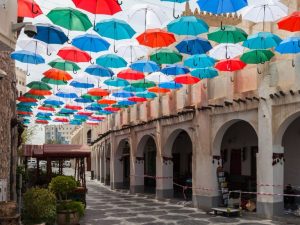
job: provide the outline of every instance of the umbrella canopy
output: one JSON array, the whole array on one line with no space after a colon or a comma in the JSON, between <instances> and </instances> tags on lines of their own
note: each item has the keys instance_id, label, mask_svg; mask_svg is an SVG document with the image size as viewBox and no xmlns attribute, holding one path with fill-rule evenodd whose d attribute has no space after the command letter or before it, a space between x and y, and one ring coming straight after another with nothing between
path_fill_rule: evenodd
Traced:
<instances>
[{"instance_id":1,"label":"umbrella canopy","mask_svg":"<svg viewBox=\"0 0 300 225\"><path fill-rule=\"evenodd\" d=\"M172 78L169 76L168 76L161 72L156 72L152 73L146 76L146 80L149 81L156 83L167 82L172 81Z\"/></svg>"},{"instance_id":2,"label":"umbrella canopy","mask_svg":"<svg viewBox=\"0 0 300 225\"><path fill-rule=\"evenodd\" d=\"M52 95L52 92L48 90L40 90L32 89L27 93L35 95L40 95L44 96L48 95Z\"/></svg>"},{"instance_id":3,"label":"umbrella canopy","mask_svg":"<svg viewBox=\"0 0 300 225\"><path fill-rule=\"evenodd\" d=\"M43 101L45 102L42 103L49 105L59 106L64 104L64 100L63 102L59 97L55 96L52 96L47 99Z\"/></svg>"},{"instance_id":4,"label":"umbrella canopy","mask_svg":"<svg viewBox=\"0 0 300 225\"><path fill-rule=\"evenodd\" d=\"M122 57L128 59L130 59L131 64L132 62L132 61L144 56L147 55L148 51L149 50L145 47L137 44L129 43L131 44L122 45L117 48L117 54Z\"/></svg>"},{"instance_id":5,"label":"umbrella canopy","mask_svg":"<svg viewBox=\"0 0 300 225\"><path fill-rule=\"evenodd\" d=\"M90 27L91 29L92 25L87 15L78 10L71 8L55 8L48 13L47 16L53 23L57 25L67 29L67 30L78 31L87 31Z\"/></svg>"},{"instance_id":6,"label":"umbrella canopy","mask_svg":"<svg viewBox=\"0 0 300 225\"><path fill-rule=\"evenodd\" d=\"M240 70L242 69L247 65L239 59L225 59L227 60L222 60L217 63L216 62L215 68L219 70L220 71L228 71L230 72Z\"/></svg>"},{"instance_id":7,"label":"umbrella canopy","mask_svg":"<svg viewBox=\"0 0 300 225\"><path fill-rule=\"evenodd\" d=\"M88 81L81 81L73 80L69 85L74 87L77 88L81 88L85 89L92 88L95 86L93 83L89 83Z\"/></svg>"},{"instance_id":8,"label":"umbrella canopy","mask_svg":"<svg viewBox=\"0 0 300 225\"><path fill-rule=\"evenodd\" d=\"M178 65L174 64L176 65L168 65L160 71L163 73L167 75L172 75L177 76L175 75L185 74L190 72L190 70L184 66Z\"/></svg>"},{"instance_id":9,"label":"umbrella canopy","mask_svg":"<svg viewBox=\"0 0 300 225\"><path fill-rule=\"evenodd\" d=\"M159 93L159 94L168 93L170 92L170 89L158 87L151 87L153 88L149 88L148 91L148 92Z\"/></svg>"},{"instance_id":10,"label":"umbrella canopy","mask_svg":"<svg viewBox=\"0 0 300 225\"><path fill-rule=\"evenodd\" d=\"M104 98L99 100L98 99L98 103L104 105L109 105L117 103L117 100L110 99L106 99Z\"/></svg>"},{"instance_id":11,"label":"umbrella canopy","mask_svg":"<svg viewBox=\"0 0 300 225\"><path fill-rule=\"evenodd\" d=\"M83 109L81 106L68 104L64 107L67 109L75 110L79 110Z\"/></svg>"},{"instance_id":12,"label":"umbrella canopy","mask_svg":"<svg viewBox=\"0 0 300 225\"><path fill-rule=\"evenodd\" d=\"M72 41L72 45L84 51L95 52L105 51L109 49L110 44L105 40L97 35L89 34L85 34L75 37Z\"/></svg>"},{"instance_id":13,"label":"umbrella canopy","mask_svg":"<svg viewBox=\"0 0 300 225\"><path fill-rule=\"evenodd\" d=\"M135 70L129 68L124 70L123 70L118 73L117 76L119 78L121 78L127 80L137 80L144 79L145 77L145 75L141 72L139 72Z\"/></svg>"},{"instance_id":14,"label":"umbrella canopy","mask_svg":"<svg viewBox=\"0 0 300 225\"><path fill-rule=\"evenodd\" d=\"M123 79L119 78L113 78L112 76L112 78L105 80L104 83L105 84L109 86L118 87L124 87L130 84L129 83L129 82Z\"/></svg>"},{"instance_id":15,"label":"umbrella canopy","mask_svg":"<svg viewBox=\"0 0 300 225\"><path fill-rule=\"evenodd\" d=\"M51 54L49 53L54 51L54 48L48 47L45 43L38 40L32 39L26 39L24 40L19 40L17 43L18 46L23 50L36 53L39 54L46 54L46 52L49 56Z\"/></svg>"},{"instance_id":16,"label":"umbrella canopy","mask_svg":"<svg viewBox=\"0 0 300 225\"><path fill-rule=\"evenodd\" d=\"M139 60L135 62L130 65L130 69L131 67L132 69L140 72L144 72L148 73L155 72L160 70L160 68L156 62L148 60Z\"/></svg>"},{"instance_id":17,"label":"umbrella canopy","mask_svg":"<svg viewBox=\"0 0 300 225\"><path fill-rule=\"evenodd\" d=\"M40 55L35 53L23 50L18 50L20 51L15 51L12 53L11 54L11 58L20 62L30 64L41 64L45 63L45 62L44 58Z\"/></svg>"},{"instance_id":18,"label":"umbrella canopy","mask_svg":"<svg viewBox=\"0 0 300 225\"><path fill-rule=\"evenodd\" d=\"M57 54L59 56L63 59L66 60L74 62L87 62L91 61L91 56L87 53L75 47L71 46L72 47L64 47L59 50Z\"/></svg>"},{"instance_id":19,"label":"umbrella canopy","mask_svg":"<svg viewBox=\"0 0 300 225\"><path fill-rule=\"evenodd\" d=\"M101 56L96 59L96 63L101 66L109 68L120 68L125 67L127 66L127 62L121 57L114 54L106 54Z\"/></svg>"},{"instance_id":20,"label":"umbrella canopy","mask_svg":"<svg viewBox=\"0 0 300 225\"><path fill-rule=\"evenodd\" d=\"M67 98L71 99L74 98L78 98L78 96L76 92L76 89L74 87L70 86L66 86L62 88L55 94L55 95L62 98Z\"/></svg>"},{"instance_id":21,"label":"umbrella canopy","mask_svg":"<svg viewBox=\"0 0 300 225\"><path fill-rule=\"evenodd\" d=\"M68 73L64 71L58 69L52 68L48 70L43 73L43 75L47 78L55 80L58 80L66 82L74 78Z\"/></svg>"},{"instance_id":22,"label":"umbrella canopy","mask_svg":"<svg viewBox=\"0 0 300 225\"><path fill-rule=\"evenodd\" d=\"M65 71L72 71L74 72L80 70L80 68L76 63L69 61L58 58L59 59L56 59L48 63L48 65L54 68Z\"/></svg>"},{"instance_id":23,"label":"umbrella canopy","mask_svg":"<svg viewBox=\"0 0 300 225\"><path fill-rule=\"evenodd\" d=\"M113 93L112 96L119 98L127 98L132 97L135 95L133 93L126 91L117 91Z\"/></svg>"},{"instance_id":24,"label":"umbrella canopy","mask_svg":"<svg viewBox=\"0 0 300 225\"><path fill-rule=\"evenodd\" d=\"M158 84L158 87L162 88L171 89L179 89L183 87L183 85L175 82L176 81L170 81L168 82L163 82Z\"/></svg>"},{"instance_id":25,"label":"umbrella canopy","mask_svg":"<svg viewBox=\"0 0 300 225\"><path fill-rule=\"evenodd\" d=\"M300 11L295 11L297 12L294 12L290 15L281 19L277 24L278 24L278 28L284 30L294 32L300 31Z\"/></svg>"},{"instance_id":26,"label":"umbrella canopy","mask_svg":"<svg viewBox=\"0 0 300 225\"><path fill-rule=\"evenodd\" d=\"M182 56L179 52L172 50L168 48L163 48L151 54L150 57L151 60L156 62L159 64L173 64L181 61L182 60Z\"/></svg>"},{"instance_id":27,"label":"umbrella canopy","mask_svg":"<svg viewBox=\"0 0 300 225\"><path fill-rule=\"evenodd\" d=\"M113 76L114 73L113 72L111 69L103 67L104 66L95 65L92 65L88 66L85 70L85 72L91 75L101 77L109 77Z\"/></svg>"},{"instance_id":28,"label":"umbrella canopy","mask_svg":"<svg viewBox=\"0 0 300 225\"><path fill-rule=\"evenodd\" d=\"M26 97L33 98L41 100L45 98L44 96L35 95L27 93L26 93L22 96Z\"/></svg>"},{"instance_id":29,"label":"umbrella canopy","mask_svg":"<svg viewBox=\"0 0 300 225\"><path fill-rule=\"evenodd\" d=\"M212 68L201 68L191 71L191 75L197 77L201 79L210 79L215 77L218 76L218 71L216 69Z\"/></svg>"},{"instance_id":30,"label":"umbrella canopy","mask_svg":"<svg viewBox=\"0 0 300 225\"><path fill-rule=\"evenodd\" d=\"M169 23L167 26L168 31L178 35L192 35L196 36L200 34L208 32L209 27L208 27L207 23L203 20L195 17L196 16L183 16Z\"/></svg>"},{"instance_id":31,"label":"umbrella canopy","mask_svg":"<svg viewBox=\"0 0 300 225\"><path fill-rule=\"evenodd\" d=\"M150 88L156 86L155 82L151 81L147 81L146 80L142 81L139 81L131 83L132 86L138 88L143 88L145 89Z\"/></svg>"},{"instance_id":32,"label":"umbrella canopy","mask_svg":"<svg viewBox=\"0 0 300 225\"><path fill-rule=\"evenodd\" d=\"M195 55L191 56L184 60L184 65L191 68L203 68L210 67L214 66L215 62L215 59L206 55L207 54L201 54L199 55Z\"/></svg>"},{"instance_id":33,"label":"umbrella canopy","mask_svg":"<svg viewBox=\"0 0 300 225\"><path fill-rule=\"evenodd\" d=\"M246 52L241 56L241 60L245 63L250 64L257 64L264 63L271 60L270 59L274 56L274 53L272 51L268 50L251 50Z\"/></svg>"},{"instance_id":34,"label":"umbrella canopy","mask_svg":"<svg viewBox=\"0 0 300 225\"><path fill-rule=\"evenodd\" d=\"M139 102L144 102L148 100L145 98L135 96L133 97L128 98L128 100L134 102L138 103Z\"/></svg>"},{"instance_id":35,"label":"umbrella canopy","mask_svg":"<svg viewBox=\"0 0 300 225\"><path fill-rule=\"evenodd\" d=\"M282 40L280 37L270 32L259 32L248 37L246 41L244 41L243 46L244 46L250 49L264 49L273 48L278 46Z\"/></svg>"},{"instance_id":36,"label":"umbrella canopy","mask_svg":"<svg viewBox=\"0 0 300 225\"><path fill-rule=\"evenodd\" d=\"M184 75L180 75L175 77L174 81L177 83L189 85L191 85L199 82L201 80L197 77L191 76L190 74L186 74Z\"/></svg>"},{"instance_id":37,"label":"umbrella canopy","mask_svg":"<svg viewBox=\"0 0 300 225\"><path fill-rule=\"evenodd\" d=\"M203 38L195 37L191 37L193 38L187 38L183 40L175 46L177 50L181 53L189 54L190 55L199 54L203 54L209 51L212 47L209 41Z\"/></svg>"},{"instance_id":38,"label":"umbrella canopy","mask_svg":"<svg viewBox=\"0 0 300 225\"><path fill-rule=\"evenodd\" d=\"M68 38L63 31L59 27L49 24L37 24L36 26L37 30L37 34L33 37L34 39L39 40L48 44L63 44L67 42L68 40Z\"/></svg>"},{"instance_id":39,"label":"umbrella canopy","mask_svg":"<svg viewBox=\"0 0 300 225\"><path fill-rule=\"evenodd\" d=\"M45 83L38 81L33 81L29 83L26 85L28 88L39 90L51 90L52 88L48 85Z\"/></svg>"},{"instance_id":40,"label":"umbrella canopy","mask_svg":"<svg viewBox=\"0 0 300 225\"><path fill-rule=\"evenodd\" d=\"M146 91L146 88L140 87L134 87L130 85L125 87L124 86L123 90L131 92L142 92Z\"/></svg>"},{"instance_id":41,"label":"umbrella canopy","mask_svg":"<svg viewBox=\"0 0 300 225\"><path fill-rule=\"evenodd\" d=\"M213 58L218 60L234 58L244 53L244 49L241 45L237 44L229 44L225 43L227 44L220 44L216 46L212 49L210 50L209 55Z\"/></svg>"},{"instance_id":42,"label":"umbrella canopy","mask_svg":"<svg viewBox=\"0 0 300 225\"><path fill-rule=\"evenodd\" d=\"M220 27L213 31L208 34L208 39L214 41L218 43L238 43L246 40L248 35L247 34L245 31L240 28L234 27L236 26L223 26L225 27Z\"/></svg>"},{"instance_id":43,"label":"umbrella canopy","mask_svg":"<svg viewBox=\"0 0 300 225\"><path fill-rule=\"evenodd\" d=\"M197 2L199 6L201 11L204 11L209 12L213 14L220 14L231 13L236 12L241 9L248 5L247 0L238 0L240 1L232 0L198 0Z\"/></svg>"},{"instance_id":44,"label":"umbrella canopy","mask_svg":"<svg viewBox=\"0 0 300 225\"><path fill-rule=\"evenodd\" d=\"M18 17L25 17L34 18L42 14L44 14L43 13L38 4L33 0L18 0Z\"/></svg>"},{"instance_id":45,"label":"umbrella canopy","mask_svg":"<svg viewBox=\"0 0 300 225\"><path fill-rule=\"evenodd\" d=\"M77 8L79 8L94 14L114 15L122 10L118 1L112 0L92 0L88 1L84 0L72 0Z\"/></svg>"},{"instance_id":46,"label":"umbrella canopy","mask_svg":"<svg viewBox=\"0 0 300 225\"><path fill-rule=\"evenodd\" d=\"M174 34L171 33L161 29L147 29L147 30L136 38L138 42L142 45L149 47L154 48L166 47L170 45L176 41Z\"/></svg>"},{"instance_id":47,"label":"umbrella canopy","mask_svg":"<svg viewBox=\"0 0 300 225\"><path fill-rule=\"evenodd\" d=\"M37 100L33 98L23 97L25 96L21 96L17 98L17 101L24 102L37 102Z\"/></svg>"},{"instance_id":48,"label":"umbrella canopy","mask_svg":"<svg viewBox=\"0 0 300 225\"><path fill-rule=\"evenodd\" d=\"M289 37L285 39L276 47L276 49L275 50L280 53L283 54L296 54L300 52L300 37Z\"/></svg>"},{"instance_id":49,"label":"umbrella canopy","mask_svg":"<svg viewBox=\"0 0 300 225\"><path fill-rule=\"evenodd\" d=\"M136 94L137 97L143 97L141 98L151 99L157 97L157 95L155 93L146 91L145 92L141 92Z\"/></svg>"}]
</instances>

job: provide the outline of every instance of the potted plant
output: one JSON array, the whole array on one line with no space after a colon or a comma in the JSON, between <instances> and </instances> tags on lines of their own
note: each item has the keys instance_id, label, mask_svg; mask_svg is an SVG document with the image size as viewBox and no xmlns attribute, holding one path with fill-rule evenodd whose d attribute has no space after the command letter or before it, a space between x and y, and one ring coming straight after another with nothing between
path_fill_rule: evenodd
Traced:
<instances>
[{"instance_id":1,"label":"potted plant","mask_svg":"<svg viewBox=\"0 0 300 225\"><path fill-rule=\"evenodd\" d=\"M23 224L27 225L40 224L45 224L50 225L54 224L56 216L56 198L54 194L47 189L37 188L32 188L28 190L27 190L25 194L23 196L23 212L22 214Z\"/></svg>"},{"instance_id":2,"label":"potted plant","mask_svg":"<svg viewBox=\"0 0 300 225\"><path fill-rule=\"evenodd\" d=\"M49 185L49 189L55 193L57 197L58 201L57 208L57 224L60 225L78 224L80 217L83 215L84 211L84 207L82 203L70 200L70 195L74 192L78 185L76 181L73 177L69 176L58 176L54 178L53 178L50 183Z\"/></svg>"}]
</instances>

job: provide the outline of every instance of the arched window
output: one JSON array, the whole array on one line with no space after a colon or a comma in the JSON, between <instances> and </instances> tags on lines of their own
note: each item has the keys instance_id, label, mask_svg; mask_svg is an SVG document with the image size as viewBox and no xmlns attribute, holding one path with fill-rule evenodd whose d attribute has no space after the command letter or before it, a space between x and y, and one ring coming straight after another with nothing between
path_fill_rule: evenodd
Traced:
<instances>
[{"instance_id":1,"label":"arched window","mask_svg":"<svg viewBox=\"0 0 300 225\"><path fill-rule=\"evenodd\" d=\"M87 133L87 144L91 144L92 140L92 132L90 129Z\"/></svg>"}]
</instances>

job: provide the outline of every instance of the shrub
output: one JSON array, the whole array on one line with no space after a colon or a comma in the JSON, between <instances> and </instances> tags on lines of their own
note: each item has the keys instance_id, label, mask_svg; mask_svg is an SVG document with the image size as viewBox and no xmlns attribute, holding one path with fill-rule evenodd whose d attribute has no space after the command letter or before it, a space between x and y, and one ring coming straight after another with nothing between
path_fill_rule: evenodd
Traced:
<instances>
[{"instance_id":1,"label":"shrub","mask_svg":"<svg viewBox=\"0 0 300 225\"><path fill-rule=\"evenodd\" d=\"M54 194L48 190L47 189L37 188L30 188L23 196L24 205L23 214L24 224L33 224L46 222L48 224L54 224L56 217L56 198Z\"/></svg>"},{"instance_id":2,"label":"shrub","mask_svg":"<svg viewBox=\"0 0 300 225\"><path fill-rule=\"evenodd\" d=\"M82 217L84 214L84 204L82 202L76 201L72 201L68 202L63 202L58 205L57 210L58 211L65 211L63 210L70 211L74 211L78 212L79 217Z\"/></svg>"},{"instance_id":3,"label":"shrub","mask_svg":"<svg viewBox=\"0 0 300 225\"><path fill-rule=\"evenodd\" d=\"M69 176L58 176L54 178L53 177L49 185L49 189L55 193L59 200L64 200L68 199L68 195L73 192L76 188L77 187L77 183L73 177Z\"/></svg>"}]
</instances>

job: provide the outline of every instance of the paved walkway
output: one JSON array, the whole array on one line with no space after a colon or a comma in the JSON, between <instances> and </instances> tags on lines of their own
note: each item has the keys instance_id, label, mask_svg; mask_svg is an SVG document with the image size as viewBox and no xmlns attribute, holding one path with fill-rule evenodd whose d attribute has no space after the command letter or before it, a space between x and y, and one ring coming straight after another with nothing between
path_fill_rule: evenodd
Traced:
<instances>
[{"instance_id":1,"label":"paved walkway","mask_svg":"<svg viewBox=\"0 0 300 225\"><path fill-rule=\"evenodd\" d=\"M88 189L86 214L80 223L82 225L111 225L115 224L120 225L132 225L136 224L149 225L175 225L179 224L186 225L201 225L216 224L239 225L268 225L273 224L282 225L288 223L273 222L268 220L264 220L251 218L226 218L217 216L209 215L199 210L159 201L141 196L132 195L111 190L92 181L88 181Z\"/></svg>"}]
</instances>

